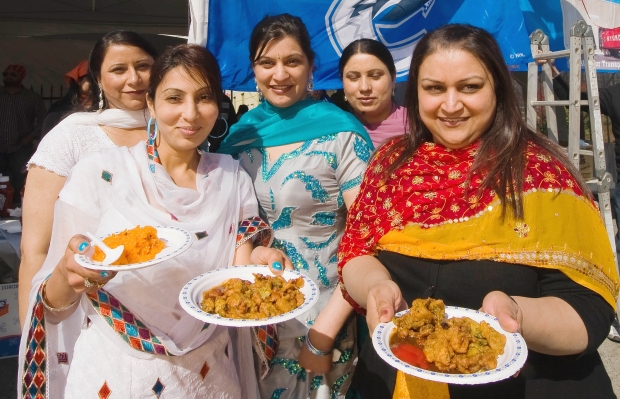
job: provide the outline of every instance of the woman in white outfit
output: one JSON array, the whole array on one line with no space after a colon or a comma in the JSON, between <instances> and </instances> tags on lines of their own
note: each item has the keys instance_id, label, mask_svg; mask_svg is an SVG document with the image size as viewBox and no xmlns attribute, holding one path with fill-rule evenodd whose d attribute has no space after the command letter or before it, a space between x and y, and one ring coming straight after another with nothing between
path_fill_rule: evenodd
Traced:
<instances>
[{"instance_id":1,"label":"woman in white outfit","mask_svg":"<svg viewBox=\"0 0 620 399\"><path fill-rule=\"evenodd\" d=\"M23 326L26 314L32 278L40 269L47 255L53 223L54 204L73 166L84 156L92 152L118 146L132 146L147 138L146 125L149 118L145 94L149 83L150 69L158 53L151 44L135 32L127 31L114 31L107 34L94 45L90 55L88 76L91 83L91 97L79 111L67 117L46 135L28 164L29 170L23 204L22 256L19 272L19 300L20 318Z\"/></svg>"},{"instance_id":2,"label":"woman in white outfit","mask_svg":"<svg viewBox=\"0 0 620 399\"><path fill-rule=\"evenodd\" d=\"M218 117L222 93L219 68L213 55L200 46L181 45L166 51L153 66L147 98L154 125L147 144L142 141L132 148L120 147L90 154L74 167L56 204L50 251L41 271L35 276L30 297L29 323L24 329L20 351L20 397L27 397L108 398L164 397L173 398L254 398L258 396L252 356L250 330L234 330L201 322L183 311L178 301L179 292L185 283L204 272L232 264L267 263L277 272L282 270L286 258L277 250L253 245L255 234L270 229L258 217L258 209L250 178L230 156L202 153L196 149L207 137ZM101 237L137 225L158 225L178 227L190 232L193 238L190 248L178 256L151 267L115 273L85 269L75 262L74 253L86 253L91 245L81 233L89 231ZM64 355L49 351L49 343L59 338L73 340L75 349L65 380L56 370L63 367ZM80 325L64 322L78 308L84 312ZM57 324L62 335L49 334L47 326ZM255 229L243 229L250 223Z\"/></svg>"}]
</instances>

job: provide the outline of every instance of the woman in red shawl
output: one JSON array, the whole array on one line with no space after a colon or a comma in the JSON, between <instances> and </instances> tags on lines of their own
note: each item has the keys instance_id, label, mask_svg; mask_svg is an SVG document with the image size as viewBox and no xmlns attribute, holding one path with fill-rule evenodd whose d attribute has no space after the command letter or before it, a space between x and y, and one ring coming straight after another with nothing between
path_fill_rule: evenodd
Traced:
<instances>
[{"instance_id":1,"label":"woman in red shawl","mask_svg":"<svg viewBox=\"0 0 620 399\"><path fill-rule=\"evenodd\" d=\"M361 189L348 214L346 230L339 249L339 268L344 296L361 312L366 312L370 331L380 322L389 322L397 311L405 308L413 299L431 297L444 300L447 305L478 309L496 316L504 330L521 332L529 348L528 360L517 377L493 383L470 386L440 384L405 375L382 363L368 339L361 351L352 386L365 398L552 398L615 398L609 378L596 350L608 333L613 318L619 286L615 261L601 216L582 178L568 160L562 149L526 126L521 116L511 79L497 43L487 31L467 25L447 25L425 35L413 52L406 96L410 134L393 139L377 151L366 172Z\"/></svg>"}]
</instances>

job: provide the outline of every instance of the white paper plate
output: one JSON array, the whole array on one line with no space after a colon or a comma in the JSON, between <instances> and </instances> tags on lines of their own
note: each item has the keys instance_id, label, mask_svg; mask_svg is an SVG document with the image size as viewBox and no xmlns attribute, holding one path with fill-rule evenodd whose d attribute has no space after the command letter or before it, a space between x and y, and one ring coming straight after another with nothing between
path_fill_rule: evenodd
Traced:
<instances>
[{"instance_id":1,"label":"white paper plate","mask_svg":"<svg viewBox=\"0 0 620 399\"><path fill-rule=\"evenodd\" d=\"M97 270L124 271L137 269L154 265L177 256L189 248L193 240L192 234L185 230L176 227L166 226L156 226L158 238L165 242L165 248L159 253L152 260L138 263L117 266L111 265L103 265L102 263L92 260L89 256L76 254L75 259L77 263L86 268Z\"/></svg>"},{"instance_id":2,"label":"white paper plate","mask_svg":"<svg viewBox=\"0 0 620 399\"><path fill-rule=\"evenodd\" d=\"M269 268L262 265L246 265L242 266L232 266L211 271L194 278L185 285L179 295L179 301L184 310L199 320L213 324L237 327L248 327L279 323L297 317L311 308L319 299L319 290L315 282L306 276L294 270L285 270L283 276L286 281L300 277L304 278L304 286L299 290L304 294L305 300L303 304L292 311L273 317L261 319L238 319L222 317L220 315L204 312L201 306L203 292L215 287L232 278L238 278L254 282L254 273L273 276Z\"/></svg>"},{"instance_id":3,"label":"white paper plate","mask_svg":"<svg viewBox=\"0 0 620 399\"><path fill-rule=\"evenodd\" d=\"M509 378L519 371L526 361L528 352L526 344L522 336L518 333L509 333L503 330L494 316L475 310L449 306L445 306L447 318L456 317L468 317L478 322L485 321L496 330L506 336L506 343L503 354L498 359L497 367L493 370L483 371L471 374L454 374L425 370L411 365L397 358L391 351L389 341L395 326L393 322L379 324L375 329L372 335L373 346L381 358L395 368L411 375L424 379L438 382L469 385L489 383ZM410 310L406 310L396 314L400 316L406 314Z\"/></svg>"}]
</instances>

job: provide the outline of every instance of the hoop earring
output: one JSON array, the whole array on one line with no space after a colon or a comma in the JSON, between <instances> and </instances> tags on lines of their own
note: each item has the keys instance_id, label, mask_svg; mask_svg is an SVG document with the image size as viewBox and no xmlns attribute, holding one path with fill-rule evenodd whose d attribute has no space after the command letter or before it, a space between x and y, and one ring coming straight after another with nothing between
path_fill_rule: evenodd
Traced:
<instances>
[{"instance_id":1,"label":"hoop earring","mask_svg":"<svg viewBox=\"0 0 620 399\"><path fill-rule=\"evenodd\" d=\"M100 111L103 109L104 105L104 98L103 89L101 83L98 83L99 93L98 111Z\"/></svg>"},{"instance_id":2,"label":"hoop earring","mask_svg":"<svg viewBox=\"0 0 620 399\"><path fill-rule=\"evenodd\" d=\"M256 90L258 94L259 98L259 102L263 102L264 101L264 97L262 92L261 91L257 82L255 78L256 88Z\"/></svg>"},{"instance_id":3,"label":"hoop earring","mask_svg":"<svg viewBox=\"0 0 620 399\"><path fill-rule=\"evenodd\" d=\"M156 120L152 117L148 119L147 129L147 133L149 137L149 143L151 144L155 144L155 140L157 139L158 133L158 125ZM151 125L155 126L153 132L151 132Z\"/></svg>"},{"instance_id":4,"label":"hoop earring","mask_svg":"<svg viewBox=\"0 0 620 399\"><path fill-rule=\"evenodd\" d=\"M311 73L307 86L307 90L308 92L312 92L314 89L313 75Z\"/></svg>"},{"instance_id":5,"label":"hoop earring","mask_svg":"<svg viewBox=\"0 0 620 399\"><path fill-rule=\"evenodd\" d=\"M228 130L229 126L227 121L220 113L219 119L220 119L225 122L226 127L225 131L221 134L218 136L209 136L210 138L217 139L224 137L228 132Z\"/></svg>"}]
</instances>

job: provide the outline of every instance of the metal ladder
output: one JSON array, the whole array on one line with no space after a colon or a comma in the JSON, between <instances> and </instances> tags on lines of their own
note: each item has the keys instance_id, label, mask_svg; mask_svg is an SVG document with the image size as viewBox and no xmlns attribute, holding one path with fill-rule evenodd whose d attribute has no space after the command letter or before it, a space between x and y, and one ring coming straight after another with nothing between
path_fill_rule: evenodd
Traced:
<instances>
[{"instance_id":1,"label":"metal ladder","mask_svg":"<svg viewBox=\"0 0 620 399\"><path fill-rule=\"evenodd\" d=\"M588 185L598 194L599 207L615 257L616 259L616 250L614 228L611 211L610 190L615 184L610 173L606 171L606 167L596 68L594 57L595 44L592 28L581 19L570 30L570 49L552 52L549 48L549 39L539 28L530 35L531 50L534 61L528 64L527 109L527 123L530 128L537 131L537 121L535 107L544 105L547 119L547 134L552 141L558 142L558 126L555 106L569 106L568 155L572 163L579 169L579 155L594 156L594 178L588 181ZM555 100L553 89L552 67L547 63L542 64L542 76L544 101L537 101L539 64L535 61L569 57L569 100ZM591 134L593 145L593 150L580 149L580 114L582 105L589 105ZM588 100L581 100L581 66L585 67Z\"/></svg>"}]
</instances>

